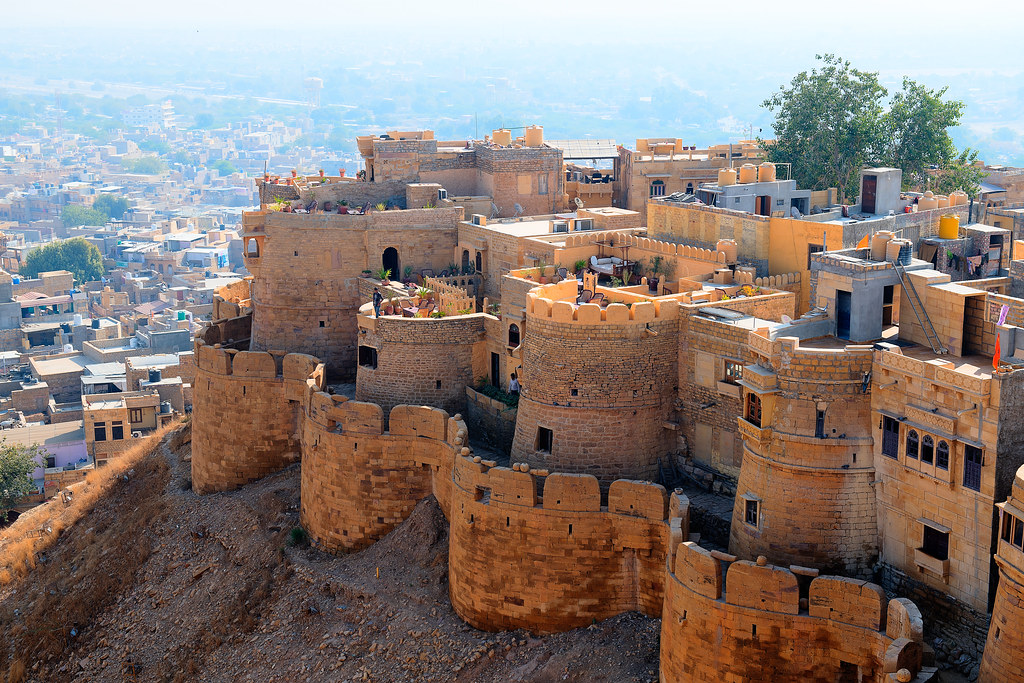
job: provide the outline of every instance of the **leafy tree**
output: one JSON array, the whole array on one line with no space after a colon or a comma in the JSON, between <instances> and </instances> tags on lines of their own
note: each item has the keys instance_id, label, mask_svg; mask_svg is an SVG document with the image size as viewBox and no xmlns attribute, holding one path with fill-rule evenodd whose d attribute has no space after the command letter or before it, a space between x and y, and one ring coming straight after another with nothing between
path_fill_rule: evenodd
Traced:
<instances>
[{"instance_id":1,"label":"leafy tree","mask_svg":"<svg viewBox=\"0 0 1024 683\"><path fill-rule=\"evenodd\" d=\"M210 168L219 172L221 176L229 175L238 172L238 169L229 161L225 159L220 159L210 165Z\"/></svg>"},{"instance_id":2,"label":"leafy tree","mask_svg":"<svg viewBox=\"0 0 1024 683\"><path fill-rule=\"evenodd\" d=\"M98 226L105 225L109 217L103 211L78 205L68 205L63 209L61 217L62 221L65 226L79 226L83 225Z\"/></svg>"},{"instance_id":3,"label":"leafy tree","mask_svg":"<svg viewBox=\"0 0 1024 683\"><path fill-rule=\"evenodd\" d=\"M96 246L79 237L71 239L51 242L34 250L27 255L25 264L18 271L27 277L36 277L41 272L57 270L66 270L72 273L77 283L96 281L105 273L101 255Z\"/></svg>"},{"instance_id":4,"label":"leafy tree","mask_svg":"<svg viewBox=\"0 0 1024 683\"><path fill-rule=\"evenodd\" d=\"M123 160L122 164L126 171L131 173L155 175L163 173L167 171L167 165L162 160L155 156L146 156L135 160Z\"/></svg>"},{"instance_id":5,"label":"leafy tree","mask_svg":"<svg viewBox=\"0 0 1024 683\"><path fill-rule=\"evenodd\" d=\"M129 206L127 199L110 194L101 194L94 202L92 208L103 213L108 217L114 219L119 220L123 217Z\"/></svg>"},{"instance_id":6,"label":"leafy tree","mask_svg":"<svg viewBox=\"0 0 1024 683\"><path fill-rule=\"evenodd\" d=\"M903 187L926 187L931 175L937 175L941 186L975 192L981 176L969 164L977 155L968 150L959 155L948 133L949 128L958 125L964 109L963 102L942 100L948 89L930 89L908 78L904 78L901 91L895 93L886 105L887 90L879 84L877 73L859 71L836 55L816 55L820 67L798 74L762 105L776 115L774 126L777 140L761 142L768 161L791 164L798 186L815 189L838 187L840 203L849 203L858 193L860 171L866 165L884 165L903 169Z\"/></svg>"},{"instance_id":7,"label":"leafy tree","mask_svg":"<svg viewBox=\"0 0 1024 683\"><path fill-rule=\"evenodd\" d=\"M184 165L195 165L198 161L196 157L184 150L179 149L170 156L172 162Z\"/></svg>"},{"instance_id":8,"label":"leafy tree","mask_svg":"<svg viewBox=\"0 0 1024 683\"><path fill-rule=\"evenodd\" d=\"M959 101L944 102L941 98L948 89L932 90L908 78L903 78L903 91L893 94L888 111L883 116L882 122L881 157L888 163L903 170L903 184L905 188L923 185L930 165L945 165L958 154L946 129L958 124L965 105Z\"/></svg>"},{"instance_id":9,"label":"leafy tree","mask_svg":"<svg viewBox=\"0 0 1024 683\"><path fill-rule=\"evenodd\" d=\"M947 194L958 189L964 190L972 198L980 189L981 180L988 175L982 169L975 165L978 156L978 152L967 147L958 155L950 159L933 173L934 178L931 182L931 189L940 193Z\"/></svg>"},{"instance_id":10,"label":"leafy tree","mask_svg":"<svg viewBox=\"0 0 1024 683\"><path fill-rule=\"evenodd\" d=\"M879 139L882 113L881 100L887 92L878 82L877 74L860 71L851 67L850 63L830 54L815 57L822 62L821 67L799 73L792 80L789 88L783 87L770 98L764 101L763 106L776 115L774 126L776 137L774 144L763 145L767 159L775 163L792 163L793 177L801 188L823 189L833 185L838 186L840 202L846 203L848 197L856 196L860 170L870 159Z\"/></svg>"},{"instance_id":11,"label":"leafy tree","mask_svg":"<svg viewBox=\"0 0 1024 683\"><path fill-rule=\"evenodd\" d=\"M27 446L3 442L0 446L0 522L5 522L9 511L16 505L19 499L32 491L33 487L31 476L34 470L44 462L46 453L37 445Z\"/></svg>"},{"instance_id":12,"label":"leafy tree","mask_svg":"<svg viewBox=\"0 0 1024 683\"><path fill-rule=\"evenodd\" d=\"M170 145L164 140L154 137L147 137L139 143L139 148L144 151L153 152L160 155L168 155L171 151Z\"/></svg>"}]
</instances>

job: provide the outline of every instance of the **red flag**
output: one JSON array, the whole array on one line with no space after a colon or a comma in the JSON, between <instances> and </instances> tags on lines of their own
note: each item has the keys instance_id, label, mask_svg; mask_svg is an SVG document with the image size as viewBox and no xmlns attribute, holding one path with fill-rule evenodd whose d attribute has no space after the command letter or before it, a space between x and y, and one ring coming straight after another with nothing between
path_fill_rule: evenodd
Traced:
<instances>
[{"instance_id":1,"label":"red flag","mask_svg":"<svg viewBox=\"0 0 1024 683\"><path fill-rule=\"evenodd\" d=\"M993 369L998 371L1001 352L1000 337L997 331L995 345L995 350L993 358Z\"/></svg>"}]
</instances>

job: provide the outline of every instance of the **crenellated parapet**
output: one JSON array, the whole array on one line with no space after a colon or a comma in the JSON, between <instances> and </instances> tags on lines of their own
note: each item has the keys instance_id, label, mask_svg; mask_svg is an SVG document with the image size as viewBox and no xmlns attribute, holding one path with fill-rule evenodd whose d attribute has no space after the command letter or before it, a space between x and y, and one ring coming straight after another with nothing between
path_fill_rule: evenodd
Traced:
<instances>
[{"instance_id":1,"label":"crenellated parapet","mask_svg":"<svg viewBox=\"0 0 1024 683\"><path fill-rule=\"evenodd\" d=\"M999 580L992 609L991 623L983 653L979 680L1012 683L1024 683L1024 669L1021 665L1021 658L1024 651L1024 465L1016 471L1010 498L997 505L999 512L998 546L994 559L999 571Z\"/></svg>"},{"instance_id":2,"label":"crenellated parapet","mask_svg":"<svg viewBox=\"0 0 1024 683\"><path fill-rule=\"evenodd\" d=\"M819 576L817 571L799 567L787 568L768 564L762 557L758 562L744 561L685 542L677 545L669 563L661 635L661 680L670 683L686 681L772 681L789 682L851 680L890 683L900 669L908 669L914 682L933 680L935 669L923 666L923 623L915 603L902 598L888 600L883 590L873 583L836 576Z\"/></svg>"},{"instance_id":3,"label":"crenellated parapet","mask_svg":"<svg viewBox=\"0 0 1024 683\"><path fill-rule=\"evenodd\" d=\"M280 352L248 352L208 344L197 337L195 348L194 410L196 417L193 425L192 466L193 489L199 493L230 490L277 471L299 459L298 435L300 407L308 385L324 388L325 384L324 366L313 356Z\"/></svg>"},{"instance_id":4,"label":"crenellated parapet","mask_svg":"<svg viewBox=\"0 0 1024 683\"><path fill-rule=\"evenodd\" d=\"M443 410L422 406L398 405L391 410L388 431L384 430L384 414L380 406L325 393L310 385L302 429L301 522L317 545L332 553L360 549L381 538L406 519L418 502L433 493L443 509L447 513L453 462L464 448L468 454L466 427L460 416L451 417Z\"/></svg>"},{"instance_id":5,"label":"crenellated parapet","mask_svg":"<svg viewBox=\"0 0 1024 683\"><path fill-rule=\"evenodd\" d=\"M605 497L595 476L531 470L528 466L498 467L479 458L458 457L455 464L449 521L451 538L449 569L451 597L456 612L473 626L490 631L522 628L538 633L565 631L632 610L657 617L661 612L666 560L671 547L689 534L689 501L680 492L669 495L661 485L638 481L619 480L612 483Z\"/></svg>"}]
</instances>

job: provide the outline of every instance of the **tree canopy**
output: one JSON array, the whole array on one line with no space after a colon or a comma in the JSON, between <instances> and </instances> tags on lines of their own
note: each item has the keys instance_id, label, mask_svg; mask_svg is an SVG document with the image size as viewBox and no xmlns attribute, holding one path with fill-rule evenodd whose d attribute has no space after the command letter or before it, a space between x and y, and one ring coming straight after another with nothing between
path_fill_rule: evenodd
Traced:
<instances>
[{"instance_id":1,"label":"tree canopy","mask_svg":"<svg viewBox=\"0 0 1024 683\"><path fill-rule=\"evenodd\" d=\"M66 240L54 241L34 250L27 255L25 264L18 271L27 277L37 277L39 273L57 270L68 270L74 275L75 282L80 283L98 280L105 273L101 255L96 247L81 237Z\"/></svg>"},{"instance_id":2,"label":"tree canopy","mask_svg":"<svg viewBox=\"0 0 1024 683\"><path fill-rule=\"evenodd\" d=\"M211 164L210 163L210 168L218 171L221 176L229 175L238 172L238 169L229 161L225 159L220 159Z\"/></svg>"},{"instance_id":3,"label":"tree canopy","mask_svg":"<svg viewBox=\"0 0 1024 683\"><path fill-rule=\"evenodd\" d=\"M3 442L0 446L0 522L6 521L8 512L16 505L19 499L32 491L33 483L31 476L34 470L44 462L45 452L37 445L27 446Z\"/></svg>"},{"instance_id":4,"label":"tree canopy","mask_svg":"<svg viewBox=\"0 0 1024 683\"><path fill-rule=\"evenodd\" d=\"M860 170L866 165L884 165L902 169L904 187L924 187L930 184L943 191L961 188L973 196L984 173L970 165L977 156L969 150L958 153L948 133L950 127L958 125L964 108L961 101L943 101L946 89L930 89L906 77L901 90L886 101L889 93L879 82L877 73L861 71L852 67L850 62L831 54L815 56L820 63L819 67L798 74L762 105L775 114L775 141L761 141L768 161L792 164L793 176L799 187L819 189L835 186L839 191L840 202L846 203L858 194Z\"/></svg>"},{"instance_id":5,"label":"tree canopy","mask_svg":"<svg viewBox=\"0 0 1024 683\"><path fill-rule=\"evenodd\" d=\"M101 194L94 201L92 208L102 212L110 218L118 220L122 218L129 207L128 200L124 198L110 194Z\"/></svg>"},{"instance_id":6,"label":"tree canopy","mask_svg":"<svg viewBox=\"0 0 1024 683\"><path fill-rule=\"evenodd\" d=\"M62 211L61 217L62 221L65 226L79 226L84 225L97 226L101 226L105 224L109 217L102 211L78 205L66 205Z\"/></svg>"},{"instance_id":7,"label":"tree canopy","mask_svg":"<svg viewBox=\"0 0 1024 683\"><path fill-rule=\"evenodd\" d=\"M125 170L131 173L156 175L167 171L167 165L158 156L146 156L133 160L129 159L123 160L122 164Z\"/></svg>"}]
</instances>

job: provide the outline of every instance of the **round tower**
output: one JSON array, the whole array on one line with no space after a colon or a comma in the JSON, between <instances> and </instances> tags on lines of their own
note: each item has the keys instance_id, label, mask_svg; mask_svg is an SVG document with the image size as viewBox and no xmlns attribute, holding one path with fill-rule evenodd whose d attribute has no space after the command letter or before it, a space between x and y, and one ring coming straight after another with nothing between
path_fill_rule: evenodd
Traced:
<instances>
[{"instance_id":1,"label":"round tower","mask_svg":"<svg viewBox=\"0 0 1024 683\"><path fill-rule=\"evenodd\" d=\"M989 630L981 664L979 680L1012 683L1024 683L1024 669L1021 665L1021 654L1024 650L1024 465L1017 470L1010 497L1006 502L999 505L1000 513L999 540L995 560L999 570L999 577Z\"/></svg>"},{"instance_id":2,"label":"round tower","mask_svg":"<svg viewBox=\"0 0 1024 683\"><path fill-rule=\"evenodd\" d=\"M615 479L656 479L659 461L674 449L675 434L664 426L671 413L677 381L678 307L674 301L647 301L632 303L611 303L605 309L596 304L577 305L575 279L534 289L527 297L521 392L511 458L538 468L595 475L605 488Z\"/></svg>"},{"instance_id":3,"label":"round tower","mask_svg":"<svg viewBox=\"0 0 1024 683\"><path fill-rule=\"evenodd\" d=\"M485 314L456 315L439 318L408 318L401 315L372 316L372 306L366 305L360 310L356 386L356 400L379 404L387 418L394 406L401 404L434 406L453 414L463 410L466 402L466 387L473 385L475 377L486 374L486 368L480 367L474 373L474 356L483 359Z\"/></svg>"},{"instance_id":4,"label":"round tower","mask_svg":"<svg viewBox=\"0 0 1024 683\"><path fill-rule=\"evenodd\" d=\"M743 415L738 418L739 431L745 443L730 536L730 552L746 560L763 554L770 562L785 566L795 564L850 576L869 576L877 554L877 533L873 476L873 440L870 430L870 395L865 382L872 363L872 347L818 348L802 347L798 338L768 339L752 335L750 345L756 361L744 371Z\"/></svg>"}]
</instances>

